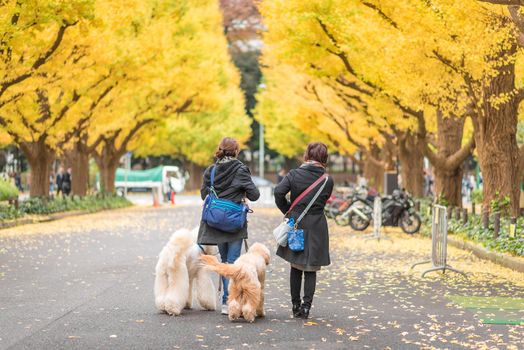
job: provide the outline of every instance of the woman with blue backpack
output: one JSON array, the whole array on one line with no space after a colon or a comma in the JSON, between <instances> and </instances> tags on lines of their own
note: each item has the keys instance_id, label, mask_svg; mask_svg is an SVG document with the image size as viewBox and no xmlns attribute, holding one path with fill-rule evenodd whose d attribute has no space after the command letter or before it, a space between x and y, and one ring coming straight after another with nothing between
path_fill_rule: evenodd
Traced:
<instances>
[{"instance_id":1,"label":"woman with blue backpack","mask_svg":"<svg viewBox=\"0 0 524 350\"><path fill-rule=\"evenodd\" d=\"M261 195L252 180L249 168L237 159L240 150L239 145L235 139L226 136L221 141L215 154L215 163L207 168L204 173L201 196L205 202L198 237L198 243L202 245L217 245L223 263L233 264L240 255L243 241L248 238L246 217L249 209L244 202L245 198L251 201L256 201ZM222 276L223 287L222 314L227 315L228 284L229 280Z\"/></svg>"},{"instance_id":2,"label":"woman with blue backpack","mask_svg":"<svg viewBox=\"0 0 524 350\"><path fill-rule=\"evenodd\" d=\"M304 162L299 168L291 170L277 186L274 192L276 205L290 222L292 227L288 234L288 239L285 245L279 245L277 255L290 263L290 285L292 304L292 311L295 318L308 318L316 286L316 272L323 266L330 265L328 225L324 212L325 203L331 195L334 184L332 179L326 173L326 167L328 159L328 150L325 144L319 142L309 143L304 156ZM304 278L304 295L302 301L300 295L303 276ZM291 201L285 197L289 192Z\"/></svg>"}]
</instances>

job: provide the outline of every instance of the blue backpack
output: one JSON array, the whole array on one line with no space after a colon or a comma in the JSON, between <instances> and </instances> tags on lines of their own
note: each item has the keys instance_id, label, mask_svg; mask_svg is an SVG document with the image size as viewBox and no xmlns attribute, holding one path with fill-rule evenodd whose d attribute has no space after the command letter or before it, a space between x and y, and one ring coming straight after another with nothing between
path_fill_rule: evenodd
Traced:
<instances>
[{"instance_id":1,"label":"blue backpack","mask_svg":"<svg viewBox=\"0 0 524 350\"><path fill-rule=\"evenodd\" d=\"M230 233L236 233L246 226L247 220L247 214L249 211L249 207L243 203L239 204L233 201L219 198L214 188L214 184L216 169L216 164L211 171L211 180L209 193L205 200L202 215L202 220L211 227Z\"/></svg>"}]
</instances>

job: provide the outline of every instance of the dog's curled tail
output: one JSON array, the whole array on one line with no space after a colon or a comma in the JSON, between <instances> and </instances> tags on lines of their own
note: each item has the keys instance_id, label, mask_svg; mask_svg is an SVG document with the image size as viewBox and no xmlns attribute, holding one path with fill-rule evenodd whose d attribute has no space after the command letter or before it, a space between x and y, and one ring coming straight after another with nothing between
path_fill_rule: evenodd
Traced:
<instances>
[{"instance_id":1,"label":"dog's curled tail","mask_svg":"<svg viewBox=\"0 0 524 350\"><path fill-rule=\"evenodd\" d=\"M241 271L241 267L230 264L220 263L215 256L207 255L201 255L200 258L201 262L205 265L211 270L225 277L235 279Z\"/></svg>"}]
</instances>

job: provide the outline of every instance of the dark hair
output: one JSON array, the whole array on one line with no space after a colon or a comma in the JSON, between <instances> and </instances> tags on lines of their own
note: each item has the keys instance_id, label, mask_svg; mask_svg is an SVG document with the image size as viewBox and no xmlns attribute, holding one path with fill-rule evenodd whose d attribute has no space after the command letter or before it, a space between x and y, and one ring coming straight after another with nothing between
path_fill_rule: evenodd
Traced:
<instances>
[{"instance_id":1,"label":"dark hair","mask_svg":"<svg viewBox=\"0 0 524 350\"><path fill-rule=\"evenodd\" d=\"M304 154L304 161L316 161L320 163L325 166L327 165L328 157L328 151L327 147L324 143L318 142L313 142L308 144L307 148Z\"/></svg>"},{"instance_id":2,"label":"dark hair","mask_svg":"<svg viewBox=\"0 0 524 350\"><path fill-rule=\"evenodd\" d=\"M221 141L216 152L215 153L215 157L219 159L226 157L226 156L235 157L237 156L239 149L239 145L237 141L233 138L229 137L224 137Z\"/></svg>"}]
</instances>

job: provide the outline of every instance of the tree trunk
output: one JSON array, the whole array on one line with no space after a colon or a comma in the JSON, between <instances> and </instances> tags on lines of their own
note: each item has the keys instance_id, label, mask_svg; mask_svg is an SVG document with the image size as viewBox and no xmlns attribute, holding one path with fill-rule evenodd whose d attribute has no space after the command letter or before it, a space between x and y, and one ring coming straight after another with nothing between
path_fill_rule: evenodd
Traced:
<instances>
[{"instance_id":1,"label":"tree trunk","mask_svg":"<svg viewBox=\"0 0 524 350\"><path fill-rule=\"evenodd\" d=\"M364 151L364 158L363 162L364 166L364 177L369 180L368 186L376 189L377 191L382 192L383 188L384 175L385 169L383 164L380 164L376 161L381 160L381 150L377 145L373 145L369 151ZM373 158L374 160L370 159Z\"/></svg>"},{"instance_id":2,"label":"tree trunk","mask_svg":"<svg viewBox=\"0 0 524 350\"><path fill-rule=\"evenodd\" d=\"M115 179L116 171L118 167L120 158L122 156L121 152L117 152L116 148L114 147L114 143L110 142L105 142L100 153L95 153L94 157L100 172L100 189L102 193L115 194Z\"/></svg>"},{"instance_id":3,"label":"tree trunk","mask_svg":"<svg viewBox=\"0 0 524 350\"><path fill-rule=\"evenodd\" d=\"M199 165L189 161L185 165L186 169L188 169L190 175L189 180L187 184L187 188L189 191L198 190L202 187L203 176L205 169L206 168Z\"/></svg>"},{"instance_id":4,"label":"tree trunk","mask_svg":"<svg viewBox=\"0 0 524 350\"><path fill-rule=\"evenodd\" d=\"M84 196L87 194L89 178L89 153L88 148L84 140L81 139L74 143L73 149L67 152L66 156L68 164L68 167L71 167L72 177L72 195Z\"/></svg>"},{"instance_id":5,"label":"tree trunk","mask_svg":"<svg viewBox=\"0 0 524 350\"><path fill-rule=\"evenodd\" d=\"M35 142L24 142L19 145L27 159L30 167L30 197L45 197L49 196L50 178L50 167L55 155L52 149L45 143L45 139L43 138Z\"/></svg>"},{"instance_id":6,"label":"tree trunk","mask_svg":"<svg viewBox=\"0 0 524 350\"><path fill-rule=\"evenodd\" d=\"M482 114L473 119L475 140L476 141L483 181L483 208L490 208L491 200L502 200L506 197L510 198L512 216L518 216L519 206L519 151L516 138L518 101L513 92L515 85L515 69L514 64L511 60L507 65L499 68L499 74L491 80L489 84L484 87L484 102L481 107ZM499 96L509 96L509 101L503 102L496 106L490 101L490 97L497 97ZM515 48L503 54L515 53Z\"/></svg>"},{"instance_id":7,"label":"tree trunk","mask_svg":"<svg viewBox=\"0 0 524 350\"><path fill-rule=\"evenodd\" d=\"M462 207L462 187L463 167L461 162L458 166L450 168L437 164L433 164L435 171L435 190L437 198L445 200L449 205L456 207ZM437 141L438 155L444 158L451 156L461 148L465 118L444 117L441 112L437 112Z\"/></svg>"},{"instance_id":8,"label":"tree trunk","mask_svg":"<svg viewBox=\"0 0 524 350\"><path fill-rule=\"evenodd\" d=\"M423 195L424 182L423 173L423 162L424 158L423 149L420 144L418 137L411 132L407 132L398 138L398 152L401 169L402 182L403 188L409 192L413 197L422 197Z\"/></svg>"},{"instance_id":9,"label":"tree trunk","mask_svg":"<svg viewBox=\"0 0 524 350\"><path fill-rule=\"evenodd\" d=\"M100 172L100 189L102 193L115 194L115 177L119 162L114 162L95 158Z\"/></svg>"}]
</instances>

